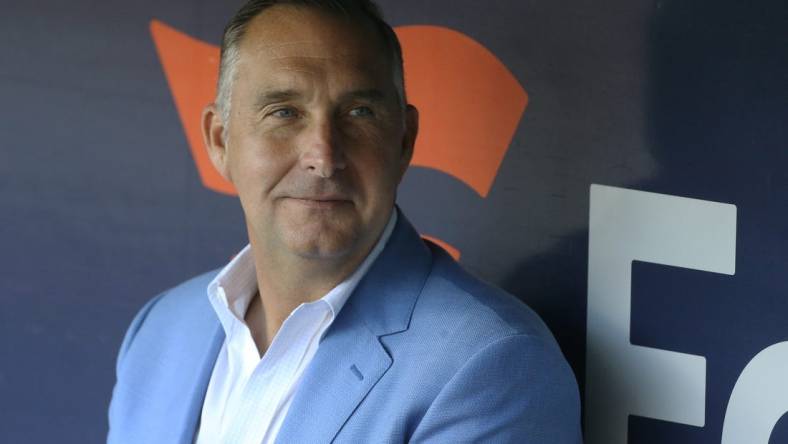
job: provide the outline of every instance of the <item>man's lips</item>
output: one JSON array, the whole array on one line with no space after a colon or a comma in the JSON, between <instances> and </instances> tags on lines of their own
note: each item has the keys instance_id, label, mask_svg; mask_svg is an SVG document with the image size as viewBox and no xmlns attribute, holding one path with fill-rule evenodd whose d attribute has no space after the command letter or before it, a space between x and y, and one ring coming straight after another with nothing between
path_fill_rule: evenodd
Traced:
<instances>
[{"instance_id":1,"label":"man's lips","mask_svg":"<svg viewBox=\"0 0 788 444\"><path fill-rule=\"evenodd\" d=\"M350 199L338 196L311 196L307 197L288 197L288 199L300 204L312 207L321 208L329 208L352 203Z\"/></svg>"}]
</instances>

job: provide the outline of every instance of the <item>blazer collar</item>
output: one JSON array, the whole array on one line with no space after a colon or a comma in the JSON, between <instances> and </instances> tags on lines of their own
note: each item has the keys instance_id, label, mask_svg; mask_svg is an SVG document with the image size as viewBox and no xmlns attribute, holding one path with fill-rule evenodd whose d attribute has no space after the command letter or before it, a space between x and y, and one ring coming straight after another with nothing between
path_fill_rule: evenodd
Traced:
<instances>
[{"instance_id":1,"label":"blazer collar","mask_svg":"<svg viewBox=\"0 0 788 444\"><path fill-rule=\"evenodd\" d=\"M369 391L392 365L392 359L380 342L379 337L407 330L414 306L429 273L432 261L430 252L401 211L396 226L385 248L349 299L347 303L325 335L310 365L303 376L277 439L279 443L302 442L331 442Z\"/></svg>"},{"instance_id":2,"label":"blazer collar","mask_svg":"<svg viewBox=\"0 0 788 444\"><path fill-rule=\"evenodd\" d=\"M206 341L203 345L208 344L208 348L192 362L186 360L182 361L181 366L183 371L178 375L179 379L178 385L182 387L188 387L192 389L190 394L184 394L187 401L183 406L186 411L183 416L188 419L182 425L180 444L192 444L196 435L210 378L219 352L225 337L224 331L218 321L203 334L199 334L195 336L203 336Z\"/></svg>"},{"instance_id":3,"label":"blazer collar","mask_svg":"<svg viewBox=\"0 0 788 444\"><path fill-rule=\"evenodd\" d=\"M195 305L181 307L181 311L190 311L190 313L180 313L183 317L192 320L190 334L178 337L178 347L168 359L174 367L167 375L172 379L163 386L169 387L171 399L181 401L172 403L168 418L182 418L171 422L170 427L178 427L174 431L180 444L189 444L193 443L201 415L202 407L215 362L225 338L224 331L205 294L207 281L203 281L194 291L199 293L200 298L193 298Z\"/></svg>"},{"instance_id":4,"label":"blazer collar","mask_svg":"<svg viewBox=\"0 0 788 444\"><path fill-rule=\"evenodd\" d=\"M385 248L350 298L348 303L373 334L381 336L402 331L408 327L413 308L431 267L432 258L429 250L413 227L400 211L397 224Z\"/></svg>"}]
</instances>

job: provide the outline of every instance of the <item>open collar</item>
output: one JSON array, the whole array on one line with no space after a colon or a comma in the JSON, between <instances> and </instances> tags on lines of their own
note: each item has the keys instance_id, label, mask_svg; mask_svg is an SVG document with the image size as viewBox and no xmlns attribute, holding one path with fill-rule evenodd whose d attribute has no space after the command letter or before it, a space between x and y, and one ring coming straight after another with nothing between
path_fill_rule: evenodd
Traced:
<instances>
[{"instance_id":1,"label":"open collar","mask_svg":"<svg viewBox=\"0 0 788 444\"><path fill-rule=\"evenodd\" d=\"M311 364L302 377L298 390L277 438L277 442L331 442L361 401L393 363L392 359L380 342L380 337L407 330L413 309L431 268L432 260L430 252L417 233L400 212L397 224L385 248L348 300L346 306L326 333Z\"/></svg>"}]
</instances>

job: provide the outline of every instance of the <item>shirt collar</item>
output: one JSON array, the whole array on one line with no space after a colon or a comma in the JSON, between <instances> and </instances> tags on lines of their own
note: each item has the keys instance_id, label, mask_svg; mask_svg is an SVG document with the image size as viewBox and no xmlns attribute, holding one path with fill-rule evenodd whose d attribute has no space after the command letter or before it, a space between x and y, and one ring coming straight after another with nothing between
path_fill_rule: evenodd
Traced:
<instances>
[{"instance_id":1,"label":"shirt collar","mask_svg":"<svg viewBox=\"0 0 788 444\"><path fill-rule=\"evenodd\" d=\"M375 245L365 259L356 270L346 279L340 283L325 295L322 299L326 301L330 306L333 319L338 314L353 291L375 260L380 254L384 248L396 224L397 216L397 210L393 209L392 214L380 237Z\"/></svg>"},{"instance_id":2,"label":"shirt collar","mask_svg":"<svg viewBox=\"0 0 788 444\"><path fill-rule=\"evenodd\" d=\"M247 308L257 291L257 285L254 261L250 246L247 244L216 276L209 284L207 288L208 299L222 324L226 334L230 332L235 321L243 322ZM365 259L351 275L336 286L320 299L329 305L332 320L336 317L357 285L364 276L376 258L380 255L392 233L397 221L397 210L393 209L389 220L377 242Z\"/></svg>"}]
</instances>

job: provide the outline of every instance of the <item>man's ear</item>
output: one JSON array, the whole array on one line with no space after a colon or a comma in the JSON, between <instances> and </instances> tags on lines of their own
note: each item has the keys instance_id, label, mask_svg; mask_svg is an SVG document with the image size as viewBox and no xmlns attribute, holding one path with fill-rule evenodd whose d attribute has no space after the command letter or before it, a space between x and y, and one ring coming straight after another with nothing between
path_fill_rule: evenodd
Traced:
<instances>
[{"instance_id":1,"label":"man's ear","mask_svg":"<svg viewBox=\"0 0 788 444\"><path fill-rule=\"evenodd\" d=\"M400 171L400 181L408 167L413 156L415 143L419 127L419 114L418 110L415 106L408 104L405 110L405 129L402 144Z\"/></svg>"},{"instance_id":2,"label":"man's ear","mask_svg":"<svg viewBox=\"0 0 788 444\"><path fill-rule=\"evenodd\" d=\"M205 107L202 113L202 130L203 140L213 165L223 178L232 183L231 176L229 172L229 168L227 152L227 146L225 138L225 124L215 102Z\"/></svg>"}]
</instances>

